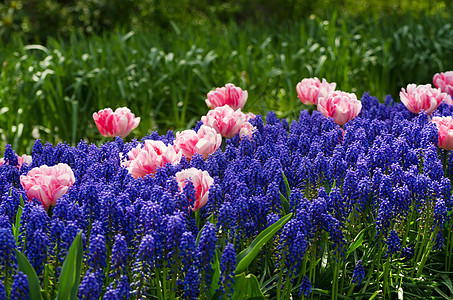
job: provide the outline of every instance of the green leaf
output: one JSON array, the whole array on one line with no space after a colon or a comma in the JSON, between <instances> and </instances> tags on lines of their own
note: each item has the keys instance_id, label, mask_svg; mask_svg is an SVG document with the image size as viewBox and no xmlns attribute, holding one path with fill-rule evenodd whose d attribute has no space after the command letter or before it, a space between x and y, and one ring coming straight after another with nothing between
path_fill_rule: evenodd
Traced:
<instances>
[{"instance_id":1,"label":"green leaf","mask_svg":"<svg viewBox=\"0 0 453 300\"><path fill-rule=\"evenodd\" d=\"M257 278L252 274L245 276L245 273L241 273L243 274L236 275L234 281L235 279L235 283L233 286L233 294L232 299L265 299L263 293L261 292Z\"/></svg>"},{"instance_id":2,"label":"green leaf","mask_svg":"<svg viewBox=\"0 0 453 300\"><path fill-rule=\"evenodd\" d=\"M440 275L444 280L444 285L449 289L451 294L453 294L453 286L450 278L446 274L442 274Z\"/></svg>"},{"instance_id":3,"label":"green leaf","mask_svg":"<svg viewBox=\"0 0 453 300\"><path fill-rule=\"evenodd\" d=\"M20 226L21 216L23 211L22 206L19 206L17 211L16 216L15 224L13 224L13 234L15 238L16 244L18 243L19 234L20 230Z\"/></svg>"},{"instance_id":4,"label":"green leaf","mask_svg":"<svg viewBox=\"0 0 453 300\"><path fill-rule=\"evenodd\" d=\"M81 232L79 232L70 247L67 255L63 263L59 280L57 299L65 300L66 299L76 299L81 273L82 261L83 247L81 237Z\"/></svg>"},{"instance_id":5,"label":"green leaf","mask_svg":"<svg viewBox=\"0 0 453 300\"><path fill-rule=\"evenodd\" d=\"M290 209L290 205L288 201L280 191L280 198L282 206L282 211L283 209L282 215L287 215L289 213Z\"/></svg>"},{"instance_id":6,"label":"green leaf","mask_svg":"<svg viewBox=\"0 0 453 300\"><path fill-rule=\"evenodd\" d=\"M271 239L275 234L279 230L292 218L292 212L281 218L281 219L264 230L254 239L250 246L245 249L236 256L237 266L235 270L235 274L238 274L245 270L257 255L265 243Z\"/></svg>"},{"instance_id":7,"label":"green leaf","mask_svg":"<svg viewBox=\"0 0 453 300\"><path fill-rule=\"evenodd\" d=\"M291 193L291 191L287 178L282 170L282 176L285 183L286 191L287 194L286 197L289 197Z\"/></svg>"},{"instance_id":8,"label":"green leaf","mask_svg":"<svg viewBox=\"0 0 453 300\"><path fill-rule=\"evenodd\" d=\"M24 254L23 254L18 250L16 248L16 256L18 264L19 270L20 271L24 273L28 277L29 289L29 294L30 300L42 300L41 295L39 279L38 278L35 271L30 263Z\"/></svg>"},{"instance_id":9,"label":"green leaf","mask_svg":"<svg viewBox=\"0 0 453 300\"><path fill-rule=\"evenodd\" d=\"M24 205L24 201L22 195L20 195L20 206L23 207L24 207L25 203Z\"/></svg>"},{"instance_id":10,"label":"green leaf","mask_svg":"<svg viewBox=\"0 0 453 300\"><path fill-rule=\"evenodd\" d=\"M374 299L374 298L383 291L380 290L376 290L378 291L375 291L369 299L370 300Z\"/></svg>"},{"instance_id":11,"label":"green leaf","mask_svg":"<svg viewBox=\"0 0 453 300\"><path fill-rule=\"evenodd\" d=\"M360 246L362 245L364 237L364 233L366 228L363 228L358 234L354 240L354 243L350 245L350 246L346 254L346 260L350 254Z\"/></svg>"},{"instance_id":12,"label":"green leaf","mask_svg":"<svg viewBox=\"0 0 453 300\"><path fill-rule=\"evenodd\" d=\"M209 289L210 295L215 295L216 293L216 291L219 287L219 279L221 274L220 267L219 259L220 259L222 254L217 248L216 250L216 255L214 256L214 260L211 264L211 265L213 269L213 274L211 284Z\"/></svg>"}]
</instances>

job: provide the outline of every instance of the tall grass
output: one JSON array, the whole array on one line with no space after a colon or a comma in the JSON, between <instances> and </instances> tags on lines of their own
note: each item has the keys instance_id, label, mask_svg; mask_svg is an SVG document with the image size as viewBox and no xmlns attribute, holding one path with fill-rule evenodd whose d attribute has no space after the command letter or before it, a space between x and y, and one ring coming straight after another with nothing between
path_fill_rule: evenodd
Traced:
<instances>
[{"instance_id":1,"label":"tall grass","mask_svg":"<svg viewBox=\"0 0 453 300\"><path fill-rule=\"evenodd\" d=\"M69 40L50 39L46 45L27 45L19 38L0 48L0 62L2 66L0 77L0 124L2 141L9 143L19 152L29 152L34 138L39 137L53 143L64 141L74 144L83 138L94 141L99 136L91 116L93 112L105 107L128 106L143 121L133 133L138 138L153 130L163 132L169 129L180 130L190 127L207 111L204 101L207 92L215 87L231 82L249 91L249 99L244 110L262 114L270 110L276 111L278 115L293 118L302 107L295 90L296 85L302 78L317 76L337 83L337 89L357 93L359 98L366 91L382 99L388 93L397 98L399 89L409 83L431 83L433 74L453 68L453 19L436 15L419 19L399 16L358 20L340 18L334 13L328 21L314 17L296 22L262 26L252 24L178 27L174 23L170 31L160 29L133 31L120 31L99 36L86 37L82 34L73 34Z\"/></svg>"}]
</instances>

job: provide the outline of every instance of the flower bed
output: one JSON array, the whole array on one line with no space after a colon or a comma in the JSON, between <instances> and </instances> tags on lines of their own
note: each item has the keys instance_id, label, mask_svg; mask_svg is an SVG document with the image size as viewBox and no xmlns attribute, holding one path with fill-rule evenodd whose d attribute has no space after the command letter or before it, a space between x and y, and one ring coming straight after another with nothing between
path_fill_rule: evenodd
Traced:
<instances>
[{"instance_id":1,"label":"flower bed","mask_svg":"<svg viewBox=\"0 0 453 300\"><path fill-rule=\"evenodd\" d=\"M284 299L309 297L338 299L342 296L397 298L397 294L424 298L451 294L448 283L441 275L453 272L452 212L451 181L453 162L450 152L439 148L440 140L434 117L453 115L453 106L438 102L432 117L424 113L415 114L388 97L383 105L366 93L359 103L354 95L334 91L318 101L329 118L316 111L302 111L298 119L288 123L270 111L264 119L220 106L216 107L190 132L175 134L171 131L162 136L153 133L138 141L126 142L118 137L99 146L82 141L74 148L62 142L56 146L36 140L31 161L22 159L20 165L14 151L7 145L0 171L0 277L0 298L67 299L78 297L82 299L168 299L269 298ZM137 123L130 115L127 122L136 127ZM108 121L124 125L119 118ZM219 134L229 138L219 142ZM124 128L120 132L131 132Z\"/></svg>"}]
</instances>

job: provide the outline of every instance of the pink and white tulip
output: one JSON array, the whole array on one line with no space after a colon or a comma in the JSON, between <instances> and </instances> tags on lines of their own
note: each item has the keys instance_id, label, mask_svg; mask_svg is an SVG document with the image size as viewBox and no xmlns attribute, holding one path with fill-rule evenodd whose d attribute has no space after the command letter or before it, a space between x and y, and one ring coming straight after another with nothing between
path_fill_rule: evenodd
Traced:
<instances>
[{"instance_id":1,"label":"pink and white tulip","mask_svg":"<svg viewBox=\"0 0 453 300\"><path fill-rule=\"evenodd\" d=\"M183 155L190 160L194 154L199 153L206 159L208 155L214 153L220 146L222 142L222 138L220 134L218 134L216 130L206 125L202 125L196 133L194 130L185 130L180 133L176 133L176 138L174 142L174 146L176 151L181 150Z\"/></svg>"},{"instance_id":2,"label":"pink and white tulip","mask_svg":"<svg viewBox=\"0 0 453 300\"><path fill-rule=\"evenodd\" d=\"M243 91L240 87L236 87L234 84L228 83L224 87L218 88L214 91L210 91L207 95L207 99L205 101L208 107L212 109L226 105L230 106L233 110L242 109L245 104L247 100L248 95L247 91Z\"/></svg>"},{"instance_id":3,"label":"pink and white tulip","mask_svg":"<svg viewBox=\"0 0 453 300\"><path fill-rule=\"evenodd\" d=\"M227 138L231 138L238 133L244 124L246 118L245 114L241 112L241 108L235 111L230 106L226 105L221 107L217 107L214 109L209 111L206 116L202 116L201 121L206 125L215 129L218 133Z\"/></svg>"},{"instance_id":4,"label":"pink and white tulip","mask_svg":"<svg viewBox=\"0 0 453 300\"><path fill-rule=\"evenodd\" d=\"M75 180L74 174L71 168L66 164L61 163L51 167L44 165L34 168L27 173L29 174L20 176L20 183L27 193L29 200L36 198L40 200L46 210L51 206L55 206L58 199L67 192L70 186L72 186Z\"/></svg>"},{"instance_id":5,"label":"pink and white tulip","mask_svg":"<svg viewBox=\"0 0 453 300\"><path fill-rule=\"evenodd\" d=\"M332 117L337 124L341 126L354 118L360 113L362 106L361 102L359 101L354 93L348 93L340 91L334 91L326 97L322 97L318 99L318 103L317 108L324 116L328 117Z\"/></svg>"},{"instance_id":6,"label":"pink and white tulip","mask_svg":"<svg viewBox=\"0 0 453 300\"><path fill-rule=\"evenodd\" d=\"M19 169L23 164L26 164L31 165L32 161L32 156L25 154L21 155L23 156L17 156L18 161L18 165ZM0 165L3 165L5 163L5 159L4 158L0 158Z\"/></svg>"},{"instance_id":7,"label":"pink and white tulip","mask_svg":"<svg viewBox=\"0 0 453 300\"><path fill-rule=\"evenodd\" d=\"M167 163L176 164L180 162L182 154L182 151L176 151L173 145L166 145L161 141L149 140L145 140L144 145L141 144L127 153L129 160L124 161L123 164L135 179L146 175L155 173L158 167L164 167Z\"/></svg>"},{"instance_id":8,"label":"pink and white tulip","mask_svg":"<svg viewBox=\"0 0 453 300\"><path fill-rule=\"evenodd\" d=\"M439 147L448 150L453 150L453 121L452 117L448 116L449 117L433 117L432 120L436 125L438 130L439 137L438 144Z\"/></svg>"},{"instance_id":9,"label":"pink and white tulip","mask_svg":"<svg viewBox=\"0 0 453 300\"><path fill-rule=\"evenodd\" d=\"M449 71L442 73L438 73L434 75L433 80L434 85L442 91L440 92L446 93L452 97L453 97L453 71Z\"/></svg>"},{"instance_id":10,"label":"pink and white tulip","mask_svg":"<svg viewBox=\"0 0 453 300\"><path fill-rule=\"evenodd\" d=\"M333 92L336 87L336 83L328 83L323 77L322 82L316 77L312 78L306 78L297 84L296 89L298 96L302 103L309 105L318 105L318 99L322 97L327 97L329 93Z\"/></svg>"},{"instance_id":11,"label":"pink and white tulip","mask_svg":"<svg viewBox=\"0 0 453 300\"><path fill-rule=\"evenodd\" d=\"M423 85L409 84L406 89L402 88L400 95L401 102L407 107L409 111L417 114L423 110L427 114L431 114L444 100L447 101L449 96L445 93L442 93L440 89L432 88L430 84Z\"/></svg>"},{"instance_id":12,"label":"pink and white tulip","mask_svg":"<svg viewBox=\"0 0 453 300\"><path fill-rule=\"evenodd\" d=\"M138 126L140 122L140 118L135 116L126 106L121 108L117 108L114 113L111 108L106 108L97 112L93 113L93 118L99 131L103 136L110 137L115 137L120 136L124 138L131 133L130 132Z\"/></svg>"},{"instance_id":13,"label":"pink and white tulip","mask_svg":"<svg viewBox=\"0 0 453 300\"><path fill-rule=\"evenodd\" d=\"M250 140L252 137L254 131L255 133L256 129L251 123L247 122L245 122L243 126L241 128L239 132L240 139L242 139L246 138Z\"/></svg>"},{"instance_id":14,"label":"pink and white tulip","mask_svg":"<svg viewBox=\"0 0 453 300\"><path fill-rule=\"evenodd\" d=\"M195 168L190 168L181 171L175 174L177 183L178 181L179 190L182 192L188 180L192 182L195 190L195 201L191 209L195 211L201 208L207 203L209 195L209 188L214 184L214 180L207 171L203 171Z\"/></svg>"}]
</instances>

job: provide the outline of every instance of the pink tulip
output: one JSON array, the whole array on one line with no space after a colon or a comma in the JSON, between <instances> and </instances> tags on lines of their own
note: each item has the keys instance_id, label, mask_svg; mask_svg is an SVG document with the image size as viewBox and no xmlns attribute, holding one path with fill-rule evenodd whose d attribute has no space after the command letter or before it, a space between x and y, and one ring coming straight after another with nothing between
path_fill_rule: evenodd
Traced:
<instances>
[{"instance_id":1,"label":"pink tulip","mask_svg":"<svg viewBox=\"0 0 453 300\"><path fill-rule=\"evenodd\" d=\"M127 153L129 160L124 161L123 164L135 179L146 175L155 173L158 167L164 167L167 163L174 164L179 163L182 155L182 151L175 151L173 145L166 146L162 141L149 140L145 140L144 145L141 144Z\"/></svg>"},{"instance_id":2,"label":"pink tulip","mask_svg":"<svg viewBox=\"0 0 453 300\"><path fill-rule=\"evenodd\" d=\"M251 120L255 119L256 117L256 115L250 112L246 114L245 115L245 121L248 122Z\"/></svg>"},{"instance_id":3,"label":"pink tulip","mask_svg":"<svg viewBox=\"0 0 453 300\"><path fill-rule=\"evenodd\" d=\"M218 88L214 91L210 91L207 95L207 99L205 101L208 107L212 109L226 105L230 106L233 110L242 109L245 104L247 100L248 95L247 91L243 91L240 87L236 87L234 84L228 83L224 87Z\"/></svg>"},{"instance_id":4,"label":"pink tulip","mask_svg":"<svg viewBox=\"0 0 453 300\"><path fill-rule=\"evenodd\" d=\"M32 161L32 156L24 154L21 156L17 156L18 160L18 167L20 168L24 163L30 165L31 165ZM5 159L4 158L0 158L0 165L3 165L5 163Z\"/></svg>"},{"instance_id":5,"label":"pink tulip","mask_svg":"<svg viewBox=\"0 0 453 300\"><path fill-rule=\"evenodd\" d=\"M27 193L29 200L36 198L40 200L46 210L51 206L55 206L58 199L67 192L70 186L72 186L75 181L74 173L70 167L66 164L61 163L51 167L44 165L34 168L29 171L27 175L20 175L20 183Z\"/></svg>"},{"instance_id":6,"label":"pink tulip","mask_svg":"<svg viewBox=\"0 0 453 300\"><path fill-rule=\"evenodd\" d=\"M362 106L361 102L359 101L354 93L348 93L340 91L335 91L331 93L326 97L322 97L318 99L318 103L317 108L324 116L328 117L332 117L337 124L341 126L354 118L360 113Z\"/></svg>"},{"instance_id":7,"label":"pink tulip","mask_svg":"<svg viewBox=\"0 0 453 300\"><path fill-rule=\"evenodd\" d=\"M446 93L452 97L453 97L453 71L448 71L444 73L438 73L434 75L433 80L434 85L442 91L440 92Z\"/></svg>"},{"instance_id":8,"label":"pink tulip","mask_svg":"<svg viewBox=\"0 0 453 300\"><path fill-rule=\"evenodd\" d=\"M439 147L448 150L453 150L453 121L452 117L448 116L449 117L433 117L432 120L436 125L438 130L439 137L438 144Z\"/></svg>"},{"instance_id":9,"label":"pink tulip","mask_svg":"<svg viewBox=\"0 0 453 300\"><path fill-rule=\"evenodd\" d=\"M244 123L246 118L244 113L241 112L241 108L235 111L227 105L221 107L217 107L214 109L209 111L206 116L202 116L201 121L206 125L213 128L220 134L224 137L228 138L232 138L240 130Z\"/></svg>"},{"instance_id":10,"label":"pink tulip","mask_svg":"<svg viewBox=\"0 0 453 300\"><path fill-rule=\"evenodd\" d=\"M205 205L208 200L209 190L210 186L214 184L214 180L207 171L203 171L195 168L190 168L181 171L175 174L178 185L181 192L187 183L188 180L192 182L195 190L195 201L191 210L195 211L199 209Z\"/></svg>"},{"instance_id":11,"label":"pink tulip","mask_svg":"<svg viewBox=\"0 0 453 300\"><path fill-rule=\"evenodd\" d=\"M430 114L443 102L441 101L447 100L448 95L446 93L442 93L439 89L432 88L430 84L422 85L409 84L407 87L407 92L403 87L400 93L400 98L403 103L408 109L410 111L417 114L423 110L424 110L426 114Z\"/></svg>"},{"instance_id":12,"label":"pink tulip","mask_svg":"<svg viewBox=\"0 0 453 300\"><path fill-rule=\"evenodd\" d=\"M306 78L297 84L296 88L299 99L300 98L301 102L307 105L318 105L318 99L322 97L327 97L329 93L333 92L336 87L336 83L328 83L323 77L322 82L316 77L312 78Z\"/></svg>"},{"instance_id":13,"label":"pink tulip","mask_svg":"<svg viewBox=\"0 0 453 300\"><path fill-rule=\"evenodd\" d=\"M103 136L110 137L115 137L120 136L124 138L134 129L139 125L140 121L139 117L135 118L135 116L126 106L121 108L117 108L114 113L111 108L106 108L98 112L93 113L93 118L95 122L98 129Z\"/></svg>"},{"instance_id":14,"label":"pink tulip","mask_svg":"<svg viewBox=\"0 0 453 300\"><path fill-rule=\"evenodd\" d=\"M180 133L176 133L176 138L174 143L175 149L182 151L182 155L189 159L196 153L200 154L206 159L208 155L214 153L220 146L222 142L222 138L220 134L217 133L215 129L205 125L202 125L196 133L194 130L185 130Z\"/></svg>"},{"instance_id":15,"label":"pink tulip","mask_svg":"<svg viewBox=\"0 0 453 300\"><path fill-rule=\"evenodd\" d=\"M257 131L256 130L256 129L251 123L247 122L245 122L243 126L241 128L239 132L240 139L248 138L249 140L252 138L253 132Z\"/></svg>"}]
</instances>

